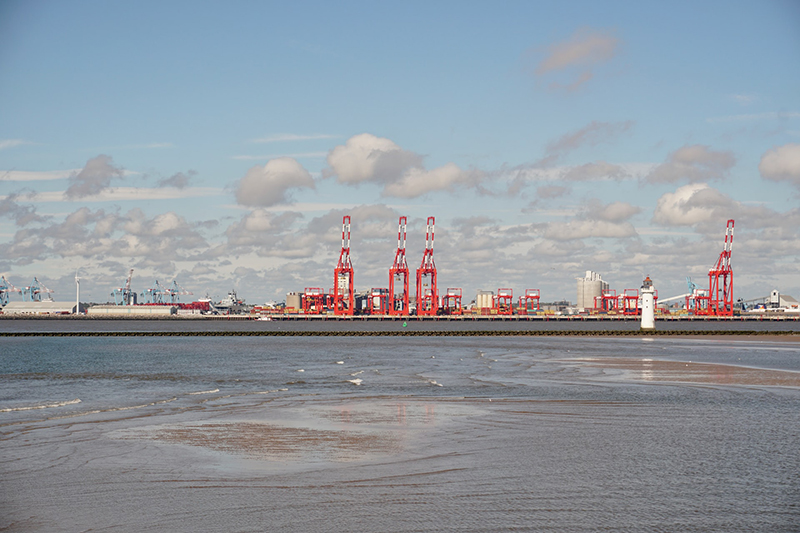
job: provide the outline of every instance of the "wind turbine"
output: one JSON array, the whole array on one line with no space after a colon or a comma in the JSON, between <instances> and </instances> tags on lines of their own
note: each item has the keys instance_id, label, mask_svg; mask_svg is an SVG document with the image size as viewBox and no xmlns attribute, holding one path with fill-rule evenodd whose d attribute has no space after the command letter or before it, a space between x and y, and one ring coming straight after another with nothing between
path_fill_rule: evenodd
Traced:
<instances>
[{"instance_id":1,"label":"wind turbine","mask_svg":"<svg viewBox=\"0 0 800 533\"><path fill-rule=\"evenodd\" d=\"M80 279L78 275L78 270L76 270L75 278L76 286L76 303L75 314L80 314Z\"/></svg>"}]
</instances>

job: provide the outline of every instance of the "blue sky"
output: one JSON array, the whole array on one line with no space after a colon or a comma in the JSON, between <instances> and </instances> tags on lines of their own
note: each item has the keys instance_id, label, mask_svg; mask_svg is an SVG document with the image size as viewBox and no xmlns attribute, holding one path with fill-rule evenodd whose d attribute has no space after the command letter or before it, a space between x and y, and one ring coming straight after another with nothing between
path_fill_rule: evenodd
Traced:
<instances>
[{"instance_id":1,"label":"blue sky","mask_svg":"<svg viewBox=\"0 0 800 533\"><path fill-rule=\"evenodd\" d=\"M638 286L650 274L663 297L684 293L686 275L702 285L721 250L726 219L737 220L733 259L736 297L757 298L774 289L800 296L800 4L791 1L689 3L571 2L556 6L545 2L268 3L264 2L28 2L0 1L0 270L15 286L27 285L36 275L63 301L74 297L74 269L80 268L85 300L106 301L134 267L133 289L142 292L157 280L218 298L234 287L250 303L284 299L285 292L332 285L344 214L351 215L356 288L387 287L399 215L409 217L408 258L413 269L422 258L425 217L437 217L435 254L441 287L461 287L470 297L478 290L541 288L543 300L575 299L575 278L594 269L618 291Z\"/></svg>"}]
</instances>

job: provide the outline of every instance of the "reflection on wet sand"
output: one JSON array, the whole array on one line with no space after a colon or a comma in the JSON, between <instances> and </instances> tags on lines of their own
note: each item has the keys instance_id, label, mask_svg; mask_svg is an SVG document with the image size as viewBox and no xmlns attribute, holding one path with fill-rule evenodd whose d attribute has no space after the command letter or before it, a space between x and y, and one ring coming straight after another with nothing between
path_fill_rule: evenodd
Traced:
<instances>
[{"instance_id":1,"label":"reflection on wet sand","mask_svg":"<svg viewBox=\"0 0 800 533\"><path fill-rule=\"evenodd\" d=\"M739 366L703 363L667 361L643 358L587 358L580 361L598 368L623 370L627 372L628 377L639 380L665 382L684 382L718 384L735 385L780 386L800 387L800 373L787 371L759 369Z\"/></svg>"},{"instance_id":2,"label":"reflection on wet sand","mask_svg":"<svg viewBox=\"0 0 800 533\"><path fill-rule=\"evenodd\" d=\"M171 443L202 447L216 451L270 460L285 461L315 459L336 462L359 460L368 455L393 453L397 451L400 445L396 435L389 433L372 433L348 430L328 430L282 426L250 422L228 422L230 423L189 424L158 429L149 435L158 440Z\"/></svg>"}]
</instances>

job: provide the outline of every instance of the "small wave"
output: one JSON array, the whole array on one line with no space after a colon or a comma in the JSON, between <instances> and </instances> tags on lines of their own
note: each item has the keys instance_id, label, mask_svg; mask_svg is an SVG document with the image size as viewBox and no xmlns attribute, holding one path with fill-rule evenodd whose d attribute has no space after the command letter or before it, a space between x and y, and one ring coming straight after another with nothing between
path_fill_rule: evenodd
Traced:
<instances>
[{"instance_id":1,"label":"small wave","mask_svg":"<svg viewBox=\"0 0 800 533\"><path fill-rule=\"evenodd\" d=\"M72 400L60 402L49 404L43 404L32 406L26 406L14 408L8 408L0 409L0 413L5 412L23 411L39 409L55 408L64 406L69 405L80 403L82 401L79 399Z\"/></svg>"},{"instance_id":2,"label":"small wave","mask_svg":"<svg viewBox=\"0 0 800 533\"><path fill-rule=\"evenodd\" d=\"M363 381L363 380L359 378L355 378L357 379L347 380L347 381L356 385L360 385Z\"/></svg>"},{"instance_id":3,"label":"small wave","mask_svg":"<svg viewBox=\"0 0 800 533\"><path fill-rule=\"evenodd\" d=\"M209 394L219 392L219 388L211 390L203 391L193 392L187 393L190 395L194 395Z\"/></svg>"}]
</instances>

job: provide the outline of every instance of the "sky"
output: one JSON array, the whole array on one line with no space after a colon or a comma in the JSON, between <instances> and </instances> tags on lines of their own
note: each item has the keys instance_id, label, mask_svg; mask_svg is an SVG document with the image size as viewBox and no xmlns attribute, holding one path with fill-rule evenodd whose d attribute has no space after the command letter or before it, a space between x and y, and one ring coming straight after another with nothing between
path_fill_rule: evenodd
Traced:
<instances>
[{"instance_id":1,"label":"sky","mask_svg":"<svg viewBox=\"0 0 800 533\"><path fill-rule=\"evenodd\" d=\"M342 216L351 216L351 252L356 290L386 287L397 244L398 217L408 216L407 257L412 274L422 261L427 217L436 217L434 251L440 289L463 288L466 304L480 290L513 289L516 298L530 288L540 288L543 301L576 300L576 279L592 269L620 293L651 276L661 298L685 294L688 276L702 288L721 252L727 219L736 220L732 259L735 299L759 298L776 289L800 298L800 3L793 1L621 2L380 2L28 1L0 0L0 273L20 289L36 278L60 301L74 300L76 270L81 279L81 301L106 302L134 268L132 288L138 292L175 281L194 296L221 299L233 288L250 304L284 300L287 293L314 286L330 290L341 247Z\"/></svg>"}]
</instances>

